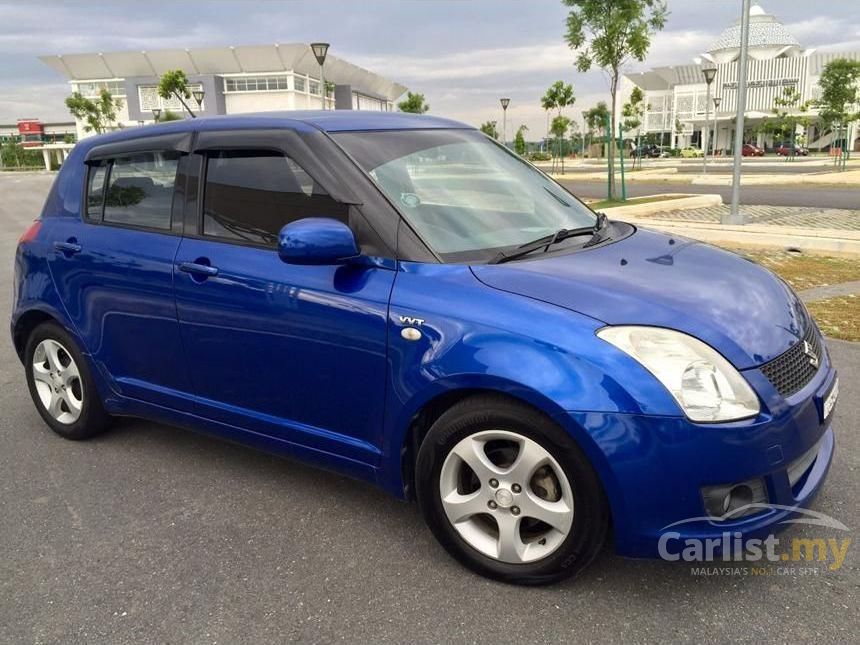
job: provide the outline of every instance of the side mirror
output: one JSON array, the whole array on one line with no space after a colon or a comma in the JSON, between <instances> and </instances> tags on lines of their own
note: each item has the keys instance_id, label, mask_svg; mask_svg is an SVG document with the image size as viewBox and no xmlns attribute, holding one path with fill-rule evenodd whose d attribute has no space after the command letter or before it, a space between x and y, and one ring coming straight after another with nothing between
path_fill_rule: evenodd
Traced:
<instances>
[{"instance_id":1,"label":"side mirror","mask_svg":"<svg viewBox=\"0 0 860 645\"><path fill-rule=\"evenodd\" d=\"M281 259L288 264L309 265L328 265L341 264L361 254L352 231L346 224L332 218L312 217L293 221L282 228L279 235L278 252Z\"/></svg>"}]
</instances>

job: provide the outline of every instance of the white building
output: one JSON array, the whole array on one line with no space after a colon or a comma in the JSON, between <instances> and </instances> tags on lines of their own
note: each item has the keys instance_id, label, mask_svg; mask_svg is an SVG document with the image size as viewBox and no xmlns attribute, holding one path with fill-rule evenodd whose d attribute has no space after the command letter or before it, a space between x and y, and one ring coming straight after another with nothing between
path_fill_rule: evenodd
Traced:
<instances>
[{"instance_id":1,"label":"white building","mask_svg":"<svg viewBox=\"0 0 860 645\"><path fill-rule=\"evenodd\" d=\"M176 99L163 99L158 96L157 87L160 76L169 70L180 69L186 73L191 90L203 90L204 97L199 113L206 115L230 114L276 110L317 109L321 107L319 66L308 44L295 43L253 46L73 54L42 56L41 60L69 79L70 92L78 91L85 97L96 98L104 87L123 102L118 114L118 125L130 126L153 120L153 110L168 110L183 116L183 106ZM406 91L404 86L329 54L325 62L325 81L336 84L334 95L326 98L328 109L393 110L395 100ZM86 136L82 123L77 123L78 137ZM198 105L192 99L186 102L196 114Z\"/></svg>"},{"instance_id":2,"label":"white building","mask_svg":"<svg viewBox=\"0 0 860 645\"><path fill-rule=\"evenodd\" d=\"M625 102L634 85L644 90L647 107L641 133L658 135L665 146L682 147L692 145L701 147L703 138L710 151L716 118L716 150L730 151L733 143L737 95L740 43L740 20L734 25L728 27L704 53L691 64L654 68L646 72L626 74L621 92ZM773 117L774 98L782 94L786 87L794 87L800 94L799 106L819 96L818 80L825 65L836 57L860 60L860 52L818 53L814 48L804 49L795 37L772 15L767 14L759 5L753 5L750 11L749 53L744 141L762 147L774 145L772 137L755 131L764 119ZM817 113L814 107L805 113L812 121L808 132L800 132L810 149L827 149L834 139L834 133L823 130L817 122ZM720 97L721 101L715 115L713 102L708 106L709 122L706 127L707 88L702 71L705 65L717 67L716 77L711 86L711 97ZM855 125L849 137L852 149L860 150L860 133ZM792 113L801 113L793 108Z\"/></svg>"}]
</instances>

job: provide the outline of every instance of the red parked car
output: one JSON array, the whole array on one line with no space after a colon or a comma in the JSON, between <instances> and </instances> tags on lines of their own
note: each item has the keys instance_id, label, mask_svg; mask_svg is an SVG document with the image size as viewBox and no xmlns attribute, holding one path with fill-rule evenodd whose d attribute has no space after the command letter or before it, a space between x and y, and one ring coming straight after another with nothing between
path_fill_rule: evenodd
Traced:
<instances>
[{"instance_id":1,"label":"red parked car","mask_svg":"<svg viewBox=\"0 0 860 645\"><path fill-rule=\"evenodd\" d=\"M764 150L754 145L750 144L744 144L742 148L742 156L764 156Z\"/></svg>"},{"instance_id":2,"label":"red parked car","mask_svg":"<svg viewBox=\"0 0 860 645\"><path fill-rule=\"evenodd\" d=\"M782 156L791 156L792 154L796 156L808 156L808 149L795 144L793 147L793 154L792 151L792 145L789 141L778 146L775 150L776 154Z\"/></svg>"}]
</instances>

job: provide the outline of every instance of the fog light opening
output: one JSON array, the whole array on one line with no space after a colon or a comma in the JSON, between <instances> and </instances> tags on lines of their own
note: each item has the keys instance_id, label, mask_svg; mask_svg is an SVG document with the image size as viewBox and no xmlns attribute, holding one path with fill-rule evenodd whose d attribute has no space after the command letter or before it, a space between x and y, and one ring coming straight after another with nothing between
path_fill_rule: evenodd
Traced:
<instances>
[{"instance_id":1,"label":"fog light opening","mask_svg":"<svg viewBox=\"0 0 860 645\"><path fill-rule=\"evenodd\" d=\"M723 514L729 514L752 503L754 498L754 494L750 486L746 484L739 484L732 487L726 495L723 501Z\"/></svg>"}]
</instances>

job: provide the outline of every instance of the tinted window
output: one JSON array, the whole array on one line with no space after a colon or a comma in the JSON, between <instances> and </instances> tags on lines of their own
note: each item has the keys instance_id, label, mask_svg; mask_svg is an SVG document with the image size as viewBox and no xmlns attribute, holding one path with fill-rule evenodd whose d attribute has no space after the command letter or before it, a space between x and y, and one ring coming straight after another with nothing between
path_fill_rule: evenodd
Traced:
<instances>
[{"instance_id":1,"label":"tinted window","mask_svg":"<svg viewBox=\"0 0 860 645\"><path fill-rule=\"evenodd\" d=\"M101 220L103 202L104 200L104 187L107 174L108 165L104 162L100 162L90 167L87 195L86 218L97 221Z\"/></svg>"},{"instance_id":2,"label":"tinted window","mask_svg":"<svg viewBox=\"0 0 860 645\"><path fill-rule=\"evenodd\" d=\"M171 225L171 207L178 162L178 153L162 152L158 153L143 153L116 159L112 162L104 207L104 221L150 228L169 230Z\"/></svg>"},{"instance_id":3,"label":"tinted window","mask_svg":"<svg viewBox=\"0 0 860 645\"><path fill-rule=\"evenodd\" d=\"M305 217L330 217L348 223L348 208L333 199L299 166L291 159L279 153L260 151L244 152L228 151L212 154L208 160L204 200L203 234L217 238L238 240L275 247L281 227L290 222Z\"/></svg>"}]
</instances>

